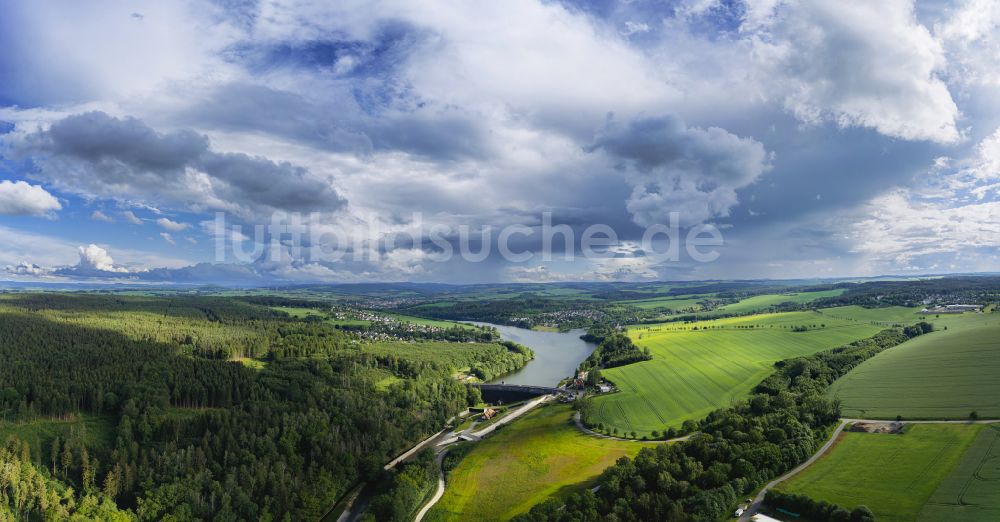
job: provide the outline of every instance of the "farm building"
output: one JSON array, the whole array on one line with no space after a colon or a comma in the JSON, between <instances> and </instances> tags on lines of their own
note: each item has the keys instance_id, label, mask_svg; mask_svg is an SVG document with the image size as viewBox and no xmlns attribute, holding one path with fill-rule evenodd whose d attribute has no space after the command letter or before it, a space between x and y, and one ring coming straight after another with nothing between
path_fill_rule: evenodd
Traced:
<instances>
[{"instance_id":1,"label":"farm building","mask_svg":"<svg viewBox=\"0 0 1000 522\"><path fill-rule=\"evenodd\" d=\"M751 519L754 522L783 522L779 520L759 513L752 516Z\"/></svg>"}]
</instances>

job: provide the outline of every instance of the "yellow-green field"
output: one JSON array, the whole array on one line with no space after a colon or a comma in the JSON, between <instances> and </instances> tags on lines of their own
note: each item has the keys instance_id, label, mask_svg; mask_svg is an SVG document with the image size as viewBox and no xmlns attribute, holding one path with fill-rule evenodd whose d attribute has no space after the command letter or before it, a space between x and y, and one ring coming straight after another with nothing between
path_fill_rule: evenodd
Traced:
<instances>
[{"instance_id":1,"label":"yellow-green field","mask_svg":"<svg viewBox=\"0 0 1000 522\"><path fill-rule=\"evenodd\" d=\"M623 433L637 432L640 437L670 427L678 427L684 420L701 418L712 410L728 405L732 399L745 396L751 389L773 371L773 362L839 346L874 334L883 328L868 323L833 318L814 312L787 312L698 322L690 324L674 323L629 328L629 334L638 345L650 348L653 360L602 370L603 376L619 386L620 392L596 398L592 422ZM805 332L792 331L796 327L807 327Z\"/></svg>"},{"instance_id":2,"label":"yellow-green field","mask_svg":"<svg viewBox=\"0 0 1000 522\"><path fill-rule=\"evenodd\" d=\"M984 425L961 424L919 424L909 426L904 434L844 433L833 448L810 467L777 487L780 491L807 495L816 500L825 500L849 509L859 505L866 505L873 511L880 522L912 522L938 487L951 473Z\"/></svg>"},{"instance_id":3,"label":"yellow-green field","mask_svg":"<svg viewBox=\"0 0 1000 522\"><path fill-rule=\"evenodd\" d=\"M981 417L1000 417L1000 313L929 317L937 331L916 338L884 352L860 365L830 387L828 397L841 399L843 413L847 416L870 418L894 418L898 415L913 419L964 419L974 411Z\"/></svg>"},{"instance_id":4,"label":"yellow-green field","mask_svg":"<svg viewBox=\"0 0 1000 522\"><path fill-rule=\"evenodd\" d=\"M591 485L602 471L623 456L634 456L644 444L636 442L625 442L586 436L573 425L571 409L565 405L548 405L501 429L491 437L477 443L450 475L444 497L438 502L425 519L431 521L458 520L507 520L554 495L565 495Z\"/></svg>"}]
</instances>

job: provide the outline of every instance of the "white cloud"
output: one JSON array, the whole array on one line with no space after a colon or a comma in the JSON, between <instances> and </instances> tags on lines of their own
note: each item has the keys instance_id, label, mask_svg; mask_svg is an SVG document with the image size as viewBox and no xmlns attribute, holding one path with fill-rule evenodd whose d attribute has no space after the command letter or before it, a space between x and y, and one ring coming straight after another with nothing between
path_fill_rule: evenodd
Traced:
<instances>
[{"instance_id":1,"label":"white cloud","mask_svg":"<svg viewBox=\"0 0 1000 522\"><path fill-rule=\"evenodd\" d=\"M948 18L934 26L934 34L942 43L948 54L949 62L949 81L962 85L974 85L978 84L994 86L1000 85L1000 4L993 0L966 0L958 2L956 6L950 10Z\"/></svg>"},{"instance_id":2,"label":"white cloud","mask_svg":"<svg viewBox=\"0 0 1000 522\"><path fill-rule=\"evenodd\" d=\"M129 273L128 269L124 267L116 265L107 250L95 244L79 247L79 260L78 264L75 268L82 273L106 272L121 273Z\"/></svg>"},{"instance_id":3,"label":"white cloud","mask_svg":"<svg viewBox=\"0 0 1000 522\"><path fill-rule=\"evenodd\" d=\"M629 36L640 33L644 33L649 32L650 28L648 24L641 22L630 21L626 21L624 24L625 28L622 32L625 36Z\"/></svg>"},{"instance_id":4,"label":"white cloud","mask_svg":"<svg viewBox=\"0 0 1000 522\"><path fill-rule=\"evenodd\" d=\"M233 75L235 67L221 58L220 51L235 42L240 35L209 2L143 3L141 19L128 16L136 6L133 2L115 0L96 6L87 6L71 0L57 1L42 6L29 2L5 2L6 31L14 29L31 38L13 38L6 40L8 57L22 72L5 78L9 90L28 97L46 96L57 99L106 99L132 97L142 100L160 89L169 89L185 82L219 80ZM39 59L46 56L59 59Z\"/></svg>"},{"instance_id":5,"label":"white cloud","mask_svg":"<svg viewBox=\"0 0 1000 522\"><path fill-rule=\"evenodd\" d=\"M806 123L832 121L843 127L856 126L872 128L885 135L910 140L926 140L944 143L956 142L961 136L955 125L960 113L946 85L938 76L947 65L943 49L927 28L917 22L910 0L846 0L834 2L793 0L782 4L772 17L755 17L753 22L764 26L750 35L755 40L754 55L761 68L758 72L775 93L782 97L787 110Z\"/></svg>"},{"instance_id":6,"label":"white cloud","mask_svg":"<svg viewBox=\"0 0 1000 522\"><path fill-rule=\"evenodd\" d=\"M31 263L22 261L22 262L16 265L7 265L4 270L10 275L36 277L48 275L51 271L38 265Z\"/></svg>"},{"instance_id":7,"label":"white cloud","mask_svg":"<svg viewBox=\"0 0 1000 522\"><path fill-rule=\"evenodd\" d=\"M143 221L139 218L131 211L123 211L121 214L126 221L134 225L142 225Z\"/></svg>"},{"instance_id":8,"label":"white cloud","mask_svg":"<svg viewBox=\"0 0 1000 522\"><path fill-rule=\"evenodd\" d=\"M176 246L176 242L170 234L166 232L161 232L160 235L167 243L173 246Z\"/></svg>"},{"instance_id":9,"label":"white cloud","mask_svg":"<svg viewBox=\"0 0 1000 522\"><path fill-rule=\"evenodd\" d=\"M96 221L112 222L115 220L99 210L94 210L89 218Z\"/></svg>"},{"instance_id":10,"label":"white cloud","mask_svg":"<svg viewBox=\"0 0 1000 522\"><path fill-rule=\"evenodd\" d=\"M23 181L1 180L0 185L0 215L26 215L33 216L54 217L56 211L61 210L62 206L58 200L43 188Z\"/></svg>"},{"instance_id":11,"label":"white cloud","mask_svg":"<svg viewBox=\"0 0 1000 522\"><path fill-rule=\"evenodd\" d=\"M173 221L167 218L160 218L156 220L157 225L165 229L173 232L177 232L182 231L190 227L190 225L186 223Z\"/></svg>"},{"instance_id":12,"label":"white cloud","mask_svg":"<svg viewBox=\"0 0 1000 522\"><path fill-rule=\"evenodd\" d=\"M856 249L874 262L887 263L896 268L914 266L914 262L932 256L960 257L964 255L974 258L976 249L985 249L995 254L1000 236L1000 202L995 201L953 206L946 203L922 202L913 199L906 191L898 190L873 199L868 206L869 216L853 224L853 236L856 241Z\"/></svg>"}]
</instances>

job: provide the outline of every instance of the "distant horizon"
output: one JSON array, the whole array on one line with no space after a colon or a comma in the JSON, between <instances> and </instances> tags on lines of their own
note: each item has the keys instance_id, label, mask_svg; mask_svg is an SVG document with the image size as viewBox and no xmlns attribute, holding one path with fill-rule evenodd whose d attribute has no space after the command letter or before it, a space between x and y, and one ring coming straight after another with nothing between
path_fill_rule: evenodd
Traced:
<instances>
[{"instance_id":1,"label":"distant horizon","mask_svg":"<svg viewBox=\"0 0 1000 522\"><path fill-rule=\"evenodd\" d=\"M180 282L112 280L108 281L75 279L62 281L42 280L35 281L0 279L0 287L41 285L50 286L138 287L142 288L175 287L197 288L202 287L215 287L249 289L287 288L294 287L320 287L378 285L388 286L399 285L431 285L460 287L481 286L510 286L594 284L601 285L637 285L678 283L753 282L791 283L800 282L822 284L837 284L855 281L864 282L879 280L949 278L954 277L983 277L1000 276L1000 272L956 272L950 273L906 274L883 274L875 276L836 276L780 279L776 278L689 279L681 280L608 281L594 280L550 281L525 282L519 281L470 282L466 283L442 281L363 281L341 282L319 281L274 281L256 284L242 283Z\"/></svg>"}]
</instances>

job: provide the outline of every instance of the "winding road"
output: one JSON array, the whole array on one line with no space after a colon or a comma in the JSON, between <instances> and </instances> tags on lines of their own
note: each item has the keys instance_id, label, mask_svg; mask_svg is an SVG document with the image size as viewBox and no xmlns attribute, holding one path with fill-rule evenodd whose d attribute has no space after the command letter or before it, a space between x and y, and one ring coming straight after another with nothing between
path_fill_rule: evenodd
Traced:
<instances>
[{"instance_id":1,"label":"winding road","mask_svg":"<svg viewBox=\"0 0 1000 522\"><path fill-rule=\"evenodd\" d=\"M448 450L447 446L460 440L459 435L464 433L476 440L480 439L491 433L501 426L513 421L538 406L552 399L554 395L544 395L526 403L490 425L476 432L471 432L472 428L459 432L450 432L435 448L442 448L437 455L437 462L440 474L437 489L434 494L421 508L417 514L414 522L420 522L430 510L444 495L446 484L444 478L444 471L442 465L444 457Z\"/></svg>"},{"instance_id":2,"label":"winding road","mask_svg":"<svg viewBox=\"0 0 1000 522\"><path fill-rule=\"evenodd\" d=\"M806 461L790 471L770 482L759 492L750 505L739 519L739 522L747 522L751 520L752 515L758 512L765 498L767 491L802 471L811 465L829 450L847 425L861 422L868 423L894 423L896 420L841 418L840 422L830 438L817 452ZM976 420L902 420L902 424L987 424L1000 423L1000 419L984 419Z\"/></svg>"},{"instance_id":3,"label":"winding road","mask_svg":"<svg viewBox=\"0 0 1000 522\"><path fill-rule=\"evenodd\" d=\"M414 522L421 522L429 511L443 496L446 484L444 479L443 460L448 450L446 449L438 453L436 460L439 470L439 478L437 488L434 494L431 498L425 505L421 507L414 520Z\"/></svg>"},{"instance_id":4,"label":"winding road","mask_svg":"<svg viewBox=\"0 0 1000 522\"><path fill-rule=\"evenodd\" d=\"M832 446L848 423L848 420L842 419L830 438L816 453L800 465L770 482L762 488L751 504L739 518L739 522L747 522L751 520L751 516L759 511L768 490L800 472L811 465L817 460Z\"/></svg>"}]
</instances>

